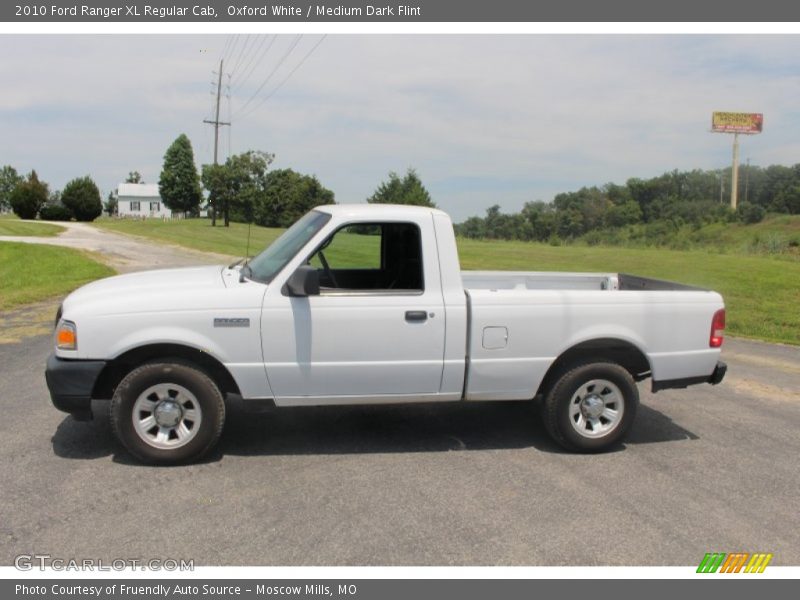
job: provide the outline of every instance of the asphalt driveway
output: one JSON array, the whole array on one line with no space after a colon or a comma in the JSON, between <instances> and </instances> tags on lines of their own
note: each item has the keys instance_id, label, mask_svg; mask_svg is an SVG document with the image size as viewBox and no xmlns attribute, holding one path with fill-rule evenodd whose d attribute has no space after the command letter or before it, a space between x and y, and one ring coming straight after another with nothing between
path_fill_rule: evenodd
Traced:
<instances>
[{"instance_id":1,"label":"asphalt driveway","mask_svg":"<svg viewBox=\"0 0 800 600\"><path fill-rule=\"evenodd\" d=\"M650 394L642 387L643 403L631 436L620 450L598 456L567 455L550 442L532 405L525 403L471 404L428 406L273 409L256 415L243 411L242 400L230 399L227 425L219 449L203 464L174 468L143 467L133 462L112 438L105 405L95 402L97 420L83 424L55 410L49 402L42 371L51 343L47 335L0 346L0 434L4 454L0 466L0 564L11 564L18 553L43 553L66 558L194 558L195 564L252 565L696 565L707 551L773 552L773 565L800 565L800 517L796 506L800 484L800 349L728 339L723 353L731 368L724 384Z\"/></svg>"}]
</instances>

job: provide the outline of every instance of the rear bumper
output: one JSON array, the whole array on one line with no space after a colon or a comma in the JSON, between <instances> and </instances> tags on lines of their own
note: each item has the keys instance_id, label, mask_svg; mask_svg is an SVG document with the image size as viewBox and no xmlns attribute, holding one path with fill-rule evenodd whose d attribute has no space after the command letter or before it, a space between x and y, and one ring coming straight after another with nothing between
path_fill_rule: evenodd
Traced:
<instances>
[{"instance_id":1,"label":"rear bumper","mask_svg":"<svg viewBox=\"0 0 800 600\"><path fill-rule=\"evenodd\" d=\"M727 365L722 361L718 361L714 370L710 376L704 376L670 380L658 381L652 381L652 392L657 392L666 389L685 388L691 385L706 383L714 385L719 384L723 379L727 371Z\"/></svg>"},{"instance_id":2,"label":"rear bumper","mask_svg":"<svg viewBox=\"0 0 800 600\"><path fill-rule=\"evenodd\" d=\"M98 376L107 363L103 361L65 360L52 354L48 357L45 376L53 405L60 410L71 414L78 420L88 420L92 419L91 402L91 394Z\"/></svg>"}]
</instances>

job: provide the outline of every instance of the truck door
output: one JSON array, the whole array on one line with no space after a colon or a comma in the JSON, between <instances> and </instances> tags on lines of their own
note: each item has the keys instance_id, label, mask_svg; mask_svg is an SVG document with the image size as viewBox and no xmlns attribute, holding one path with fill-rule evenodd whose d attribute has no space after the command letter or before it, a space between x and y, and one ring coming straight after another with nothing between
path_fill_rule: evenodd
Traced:
<instances>
[{"instance_id":1,"label":"truck door","mask_svg":"<svg viewBox=\"0 0 800 600\"><path fill-rule=\"evenodd\" d=\"M437 257L434 251L423 253L423 238L435 245L432 219L418 222L388 222L362 223L340 227L308 256L306 263L317 269L320 280L320 294L306 297L291 297L274 288L269 290L262 318L262 343L268 377L278 404L331 403L374 399L396 401L438 394L441 385L445 335L445 317Z\"/></svg>"}]
</instances>

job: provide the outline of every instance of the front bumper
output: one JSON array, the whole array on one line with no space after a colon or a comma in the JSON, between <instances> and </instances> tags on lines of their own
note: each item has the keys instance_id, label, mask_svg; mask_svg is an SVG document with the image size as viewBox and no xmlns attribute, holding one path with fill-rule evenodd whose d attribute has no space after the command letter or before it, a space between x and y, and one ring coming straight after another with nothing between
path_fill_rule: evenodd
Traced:
<instances>
[{"instance_id":1,"label":"front bumper","mask_svg":"<svg viewBox=\"0 0 800 600\"><path fill-rule=\"evenodd\" d=\"M685 388L691 385L706 383L714 385L719 384L723 379L727 371L727 367L726 363L722 361L718 361L714 370L710 376L703 376L680 379L659 381L652 381L652 392L656 392L665 389Z\"/></svg>"},{"instance_id":2,"label":"front bumper","mask_svg":"<svg viewBox=\"0 0 800 600\"><path fill-rule=\"evenodd\" d=\"M58 358L54 353L48 357L45 376L53 405L59 410L72 414L76 420L92 420L91 401L91 394L99 374L106 365L106 361L70 360Z\"/></svg>"}]
</instances>

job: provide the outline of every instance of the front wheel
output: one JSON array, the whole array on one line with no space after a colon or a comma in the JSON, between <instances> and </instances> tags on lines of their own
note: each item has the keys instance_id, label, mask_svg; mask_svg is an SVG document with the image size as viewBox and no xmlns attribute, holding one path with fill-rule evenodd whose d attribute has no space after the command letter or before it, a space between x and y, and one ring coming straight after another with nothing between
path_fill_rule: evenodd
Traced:
<instances>
[{"instance_id":1,"label":"front wheel","mask_svg":"<svg viewBox=\"0 0 800 600\"><path fill-rule=\"evenodd\" d=\"M560 445L569 450L585 452L602 452L617 443L625 434L634 420L639 400L636 384L628 371L618 364L609 362L589 362L577 365L563 373L550 388L544 397L543 416L545 425L552 438Z\"/></svg>"},{"instance_id":2,"label":"front wheel","mask_svg":"<svg viewBox=\"0 0 800 600\"><path fill-rule=\"evenodd\" d=\"M188 462L198 459L215 445L221 433L225 415L224 400L216 384L204 373L193 366L182 363L164 362L145 364L131 371L118 385L111 403L110 412L111 426L116 436L129 452L142 461L154 464L175 464Z\"/></svg>"}]
</instances>

